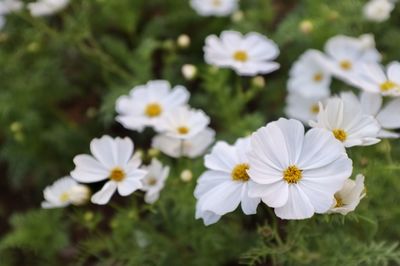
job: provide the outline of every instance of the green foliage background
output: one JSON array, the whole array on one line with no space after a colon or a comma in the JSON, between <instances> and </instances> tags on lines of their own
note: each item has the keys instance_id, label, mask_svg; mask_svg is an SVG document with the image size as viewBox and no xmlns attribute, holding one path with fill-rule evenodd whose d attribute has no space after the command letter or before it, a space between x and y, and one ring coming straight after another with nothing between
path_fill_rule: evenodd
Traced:
<instances>
[{"instance_id":1,"label":"green foliage background","mask_svg":"<svg viewBox=\"0 0 400 266\"><path fill-rule=\"evenodd\" d=\"M355 165L354 173L365 173L368 195L354 213L344 217L340 215L317 215L306 221L283 221L276 218L271 210L260 204L258 215L246 216L238 212L226 215L215 225L207 227L194 218L195 201L193 194L196 179L204 169L201 158L194 160L173 160L160 155L160 159L171 166L172 172L158 202L152 206L146 205L140 192L126 198L114 196L110 205L103 207L89 205L58 210L39 210L43 188L71 170L74 155L87 152L92 138L107 134L114 136L130 136L142 151L148 150L153 133L149 130L142 134L127 131L114 121L116 97L127 93L135 85L144 83L151 79L167 79L173 84L183 84L192 92L191 105L206 110L219 139L232 141L283 115L288 70L299 55L309 48L322 49L327 38L339 34L357 36L364 33L373 33L386 62L400 59L400 7L396 7L389 21L379 24L367 22L360 15L364 0L284 0L241 0L243 20L235 22L229 18L206 18L196 15L185 0L75 0L60 14L47 18L33 18L25 11L7 16L7 26L0 34L0 152L2 176L0 180L0 265L246 265L400 265L400 250L397 245L400 237L400 187L400 140L385 141L373 147L351 149L350 153ZM210 34L217 34L226 29L260 32L277 42L282 52L278 60L282 66L280 70L266 77L266 87L255 87L250 78L239 78L231 70L217 70L204 64L202 49L205 37ZM194 81L184 81L180 70L185 63L195 64L199 69L199 78ZM192 43L188 49L178 48L175 38L184 33L191 37ZM184 182L178 177L183 169L192 169L195 178L190 182ZM302 20L310 20L315 27L307 35L298 29ZM333 85L334 91L350 88L336 81Z\"/></svg>"}]
</instances>

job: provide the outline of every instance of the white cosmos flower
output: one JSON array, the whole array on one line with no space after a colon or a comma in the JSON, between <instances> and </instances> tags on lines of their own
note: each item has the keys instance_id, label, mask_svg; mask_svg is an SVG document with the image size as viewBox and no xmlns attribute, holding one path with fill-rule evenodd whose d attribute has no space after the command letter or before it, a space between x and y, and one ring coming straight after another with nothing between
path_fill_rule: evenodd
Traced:
<instances>
[{"instance_id":1,"label":"white cosmos flower","mask_svg":"<svg viewBox=\"0 0 400 266\"><path fill-rule=\"evenodd\" d=\"M381 65L377 64L363 64L359 73L351 77L350 82L355 86L365 91L375 93L380 93L385 96L392 96L396 97L400 96L400 62L396 61L388 65L385 71Z\"/></svg>"},{"instance_id":2,"label":"white cosmos flower","mask_svg":"<svg viewBox=\"0 0 400 266\"><path fill-rule=\"evenodd\" d=\"M191 139L206 128L210 122L210 118L201 110L192 109L185 106L174 109L167 113L163 118L159 120L155 127L157 131L162 133L167 136L173 138L183 140Z\"/></svg>"},{"instance_id":3,"label":"white cosmos flower","mask_svg":"<svg viewBox=\"0 0 400 266\"><path fill-rule=\"evenodd\" d=\"M249 197L260 197L263 202L270 207L275 208L276 215L283 219L303 219L310 218L315 213L325 213L333 204L334 193L343 187L345 181L352 174L352 162L348 157L343 145L324 129L311 129L304 136L304 126L297 120L289 120L281 118L277 121L272 122L261 128L251 136L251 144L252 148L249 157L250 168L248 172L252 181L249 187Z\"/></svg>"},{"instance_id":4,"label":"white cosmos flower","mask_svg":"<svg viewBox=\"0 0 400 266\"><path fill-rule=\"evenodd\" d=\"M389 130L400 129L400 120L399 116L400 112L400 97L389 101L383 107L383 97L379 94L364 92L361 93L359 99L357 97L354 93L350 92L343 93L349 100L353 101L352 105L360 105L364 113L370 115L374 116L380 125L381 129L378 134L378 137L383 138L396 138L400 137L400 135Z\"/></svg>"},{"instance_id":5,"label":"white cosmos flower","mask_svg":"<svg viewBox=\"0 0 400 266\"><path fill-rule=\"evenodd\" d=\"M364 184L364 176L360 174L356 176L356 180L348 179L345 183L342 189L335 193L334 197L335 201L328 213L339 213L345 215L355 210L362 198L366 197L366 192Z\"/></svg>"},{"instance_id":6,"label":"white cosmos flower","mask_svg":"<svg viewBox=\"0 0 400 266\"><path fill-rule=\"evenodd\" d=\"M225 31L221 33L220 38L215 35L211 35L206 38L204 50L205 54L205 61L209 64L221 67L234 69L238 75L247 76L254 76L257 74L264 74L272 72L279 68L279 64L273 61L279 54L279 48L273 41L258 33L254 32L243 35L239 32L233 31Z\"/></svg>"},{"instance_id":7,"label":"white cosmos flower","mask_svg":"<svg viewBox=\"0 0 400 266\"><path fill-rule=\"evenodd\" d=\"M375 47L374 41L366 41L365 35L360 36L359 38L356 38L340 35L333 37L328 40L325 46L326 57L320 63L329 71L338 78L348 83L349 78L360 71L360 66L365 63L375 63L380 62L381 56ZM368 35L369 39L372 35Z\"/></svg>"},{"instance_id":8,"label":"white cosmos flower","mask_svg":"<svg viewBox=\"0 0 400 266\"><path fill-rule=\"evenodd\" d=\"M199 15L204 16L227 16L233 13L238 7L238 0L190 0L190 4L191 6Z\"/></svg>"},{"instance_id":9,"label":"white cosmos flower","mask_svg":"<svg viewBox=\"0 0 400 266\"><path fill-rule=\"evenodd\" d=\"M157 80L155 81L150 81L145 85L136 86L131 91L129 96L123 96L119 97L116 103L116 109L119 114L116 119L119 122L127 129L136 130L140 132L147 126L153 127L158 124L160 120L164 118L167 113L179 107L186 105L189 99L190 95L184 86L175 86L172 90L170 83L164 80Z\"/></svg>"},{"instance_id":10,"label":"white cosmos flower","mask_svg":"<svg viewBox=\"0 0 400 266\"><path fill-rule=\"evenodd\" d=\"M321 52L314 50L309 50L300 56L300 57L293 65L290 71L290 76L288 82L288 90L292 93L296 93L308 98L313 97L326 97L330 95L330 91L329 87L331 82L331 76L329 72L321 65L321 61L323 56Z\"/></svg>"},{"instance_id":11,"label":"white cosmos flower","mask_svg":"<svg viewBox=\"0 0 400 266\"><path fill-rule=\"evenodd\" d=\"M341 97L333 97L327 100L325 106L320 103L320 110L316 122L312 121L310 122L310 126L327 130L333 134L336 138L342 142L345 147L362 146L374 145L380 141L377 137L380 130L380 126L377 120L372 116L364 113L360 105L354 104L353 100L349 99L348 94L342 94Z\"/></svg>"},{"instance_id":12,"label":"white cosmos flower","mask_svg":"<svg viewBox=\"0 0 400 266\"><path fill-rule=\"evenodd\" d=\"M296 93L289 93L286 99L286 103L285 112L288 117L297 119L301 121L308 126L309 121L316 119L319 112L319 102L324 102L328 97L315 97L307 98L300 95Z\"/></svg>"},{"instance_id":13,"label":"white cosmos flower","mask_svg":"<svg viewBox=\"0 0 400 266\"><path fill-rule=\"evenodd\" d=\"M214 142L215 136L215 131L210 128L206 128L194 136L188 139L183 140L168 136L164 134L160 134L154 137L152 141L152 147L157 149L169 156L175 158L183 157L194 158L198 157L204 154L208 147Z\"/></svg>"},{"instance_id":14,"label":"white cosmos flower","mask_svg":"<svg viewBox=\"0 0 400 266\"><path fill-rule=\"evenodd\" d=\"M21 10L23 6L23 4L21 1L15 0L0 0L0 15L4 15Z\"/></svg>"},{"instance_id":15,"label":"white cosmos flower","mask_svg":"<svg viewBox=\"0 0 400 266\"><path fill-rule=\"evenodd\" d=\"M36 17L43 16L47 16L55 14L64 9L69 4L70 0L38 0L38 1L31 3L30 2L27 6L32 16Z\"/></svg>"},{"instance_id":16,"label":"white cosmos flower","mask_svg":"<svg viewBox=\"0 0 400 266\"><path fill-rule=\"evenodd\" d=\"M143 185L141 190L146 192L144 199L146 203L151 204L158 200L160 192L165 186L165 182L169 174L170 168L167 166L163 167L160 161L154 158L153 158L150 165L146 166L142 166L141 169L146 170L147 174L142 181Z\"/></svg>"},{"instance_id":17,"label":"white cosmos flower","mask_svg":"<svg viewBox=\"0 0 400 266\"><path fill-rule=\"evenodd\" d=\"M197 200L196 209L196 219L202 218L205 224L208 225L217 222L222 215L234 211L240 204L243 211L246 215L255 214L260 198L250 198L248 195L248 187L251 182L247 173L249 166L249 162L247 154L250 147L250 138L238 139L234 145L228 145L226 142L220 141L214 146L210 154L205 156L205 166L209 169L199 177L194 194Z\"/></svg>"},{"instance_id":18,"label":"white cosmos flower","mask_svg":"<svg viewBox=\"0 0 400 266\"><path fill-rule=\"evenodd\" d=\"M75 169L71 172L71 176L76 180L83 183L91 183L108 180L100 191L94 194L91 199L92 203L103 205L109 202L110 199L117 189L120 196L125 196L129 195L138 189L142 188L142 180L147 173L147 171L138 168L142 161L137 157L132 157L134 146L132 141L128 138L123 139L119 138L114 139L109 136L104 136L99 139L93 139L90 144L90 149L93 156L85 154L75 156L74 161L75 165Z\"/></svg>"},{"instance_id":19,"label":"white cosmos flower","mask_svg":"<svg viewBox=\"0 0 400 266\"><path fill-rule=\"evenodd\" d=\"M42 203L42 208L56 208L65 207L71 204L80 205L87 201L90 195L90 189L85 185L78 184L76 181L69 176L66 176L56 181L51 185L45 188L43 194L45 199Z\"/></svg>"},{"instance_id":20,"label":"white cosmos flower","mask_svg":"<svg viewBox=\"0 0 400 266\"><path fill-rule=\"evenodd\" d=\"M378 22L382 22L387 20L390 18L390 14L394 8L394 3L388 0L370 0L363 8L363 14L366 19L371 21Z\"/></svg>"}]
</instances>

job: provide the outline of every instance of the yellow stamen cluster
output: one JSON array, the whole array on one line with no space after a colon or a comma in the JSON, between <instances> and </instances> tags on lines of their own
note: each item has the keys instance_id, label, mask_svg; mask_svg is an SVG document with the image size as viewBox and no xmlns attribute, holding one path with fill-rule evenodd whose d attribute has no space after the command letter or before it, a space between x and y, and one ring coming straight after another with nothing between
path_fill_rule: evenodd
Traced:
<instances>
[{"instance_id":1,"label":"yellow stamen cluster","mask_svg":"<svg viewBox=\"0 0 400 266\"><path fill-rule=\"evenodd\" d=\"M218 7L221 6L222 2L221 0L213 0L212 3L212 4L214 7Z\"/></svg>"},{"instance_id":2,"label":"yellow stamen cluster","mask_svg":"<svg viewBox=\"0 0 400 266\"><path fill-rule=\"evenodd\" d=\"M300 170L297 166L293 165L290 165L283 173L283 178L287 183L292 184L297 184L302 178L302 170Z\"/></svg>"},{"instance_id":3,"label":"yellow stamen cluster","mask_svg":"<svg viewBox=\"0 0 400 266\"><path fill-rule=\"evenodd\" d=\"M249 165L245 163L241 164L237 164L232 171L231 176L234 181L240 181L245 182L249 180L249 176L247 172L248 168L249 170Z\"/></svg>"},{"instance_id":4,"label":"yellow stamen cluster","mask_svg":"<svg viewBox=\"0 0 400 266\"><path fill-rule=\"evenodd\" d=\"M311 113L316 114L320 113L319 112L319 108L320 109L318 104L313 104L310 109L311 111Z\"/></svg>"},{"instance_id":5,"label":"yellow stamen cluster","mask_svg":"<svg viewBox=\"0 0 400 266\"><path fill-rule=\"evenodd\" d=\"M344 70L348 71L348 70L352 69L352 63L350 61L346 60L342 60L340 63L340 67Z\"/></svg>"},{"instance_id":6,"label":"yellow stamen cluster","mask_svg":"<svg viewBox=\"0 0 400 266\"><path fill-rule=\"evenodd\" d=\"M160 116L160 115L162 112L162 107L157 103L150 103L146 106L145 110L145 114L149 117L155 117Z\"/></svg>"},{"instance_id":7,"label":"yellow stamen cluster","mask_svg":"<svg viewBox=\"0 0 400 266\"><path fill-rule=\"evenodd\" d=\"M62 193L59 197L59 200L63 203L67 202L68 200L69 202L69 198L70 198L68 193L66 192Z\"/></svg>"},{"instance_id":8,"label":"yellow stamen cluster","mask_svg":"<svg viewBox=\"0 0 400 266\"><path fill-rule=\"evenodd\" d=\"M238 50L240 51L236 51L233 56L234 60L241 62L246 62L248 59L248 55L246 51Z\"/></svg>"},{"instance_id":9,"label":"yellow stamen cluster","mask_svg":"<svg viewBox=\"0 0 400 266\"><path fill-rule=\"evenodd\" d=\"M320 82L322 81L324 77L322 73L319 72L317 73L313 76L313 80L316 82Z\"/></svg>"},{"instance_id":10,"label":"yellow stamen cluster","mask_svg":"<svg viewBox=\"0 0 400 266\"><path fill-rule=\"evenodd\" d=\"M332 132L336 139L341 140L339 141L344 142L347 138L347 133L342 129L334 129Z\"/></svg>"},{"instance_id":11,"label":"yellow stamen cluster","mask_svg":"<svg viewBox=\"0 0 400 266\"><path fill-rule=\"evenodd\" d=\"M380 86L380 88L382 92L386 92L391 90L397 87L398 87L397 84L391 81L387 81L383 83Z\"/></svg>"},{"instance_id":12,"label":"yellow stamen cluster","mask_svg":"<svg viewBox=\"0 0 400 266\"><path fill-rule=\"evenodd\" d=\"M126 175L123 169L122 169L118 167L117 167L113 169L110 174L109 178L114 181L119 182L125 179Z\"/></svg>"},{"instance_id":13,"label":"yellow stamen cluster","mask_svg":"<svg viewBox=\"0 0 400 266\"><path fill-rule=\"evenodd\" d=\"M343 199L340 197L335 195L334 198L335 196L336 205L335 203L335 208L343 207L344 205Z\"/></svg>"},{"instance_id":14,"label":"yellow stamen cluster","mask_svg":"<svg viewBox=\"0 0 400 266\"><path fill-rule=\"evenodd\" d=\"M188 134L190 130L189 129L189 128L185 126L181 126L177 128L178 133L182 135L184 135Z\"/></svg>"},{"instance_id":15,"label":"yellow stamen cluster","mask_svg":"<svg viewBox=\"0 0 400 266\"><path fill-rule=\"evenodd\" d=\"M149 186L153 186L156 185L157 181L154 177L151 177L147 179L147 183Z\"/></svg>"}]
</instances>

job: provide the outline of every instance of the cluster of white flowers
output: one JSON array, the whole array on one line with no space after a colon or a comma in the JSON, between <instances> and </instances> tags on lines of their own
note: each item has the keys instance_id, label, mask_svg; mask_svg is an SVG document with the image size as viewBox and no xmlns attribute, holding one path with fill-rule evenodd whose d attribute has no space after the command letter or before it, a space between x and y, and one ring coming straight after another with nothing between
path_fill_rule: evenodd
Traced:
<instances>
[{"instance_id":1,"label":"cluster of white flowers","mask_svg":"<svg viewBox=\"0 0 400 266\"><path fill-rule=\"evenodd\" d=\"M145 202L152 204L159 198L159 194L165 185L165 181L169 173L169 167L164 167L157 159L153 159L150 165L145 165L141 166L141 159L139 153L134 153L134 145L130 138L114 138L106 135L98 139L93 139L90 144L90 150L92 155L85 154L77 155L74 159L75 169L70 173L71 177L66 177L59 180L44 190L44 196L46 200L42 205L43 208L56 207L63 207L67 206L71 203L77 205L83 204L89 198L90 192L88 187L76 182L89 183L105 182L102 189L91 196L92 203L103 205L108 203L113 194L117 191L122 196L128 196L137 190L141 190L145 192Z\"/></svg>"},{"instance_id":2,"label":"cluster of white flowers","mask_svg":"<svg viewBox=\"0 0 400 266\"><path fill-rule=\"evenodd\" d=\"M258 205L261 201L270 207L274 208L277 216L283 219L308 219L316 213L330 213L335 212L345 214L355 209L361 198L365 196L363 177L357 177L356 182L350 179L353 170L352 161L348 158L344 145L326 130L318 128L311 129L305 134L304 126L299 121L281 118L277 121L271 122L258 130L249 137L238 140L233 146L223 142L217 142L210 154L205 157L205 166L209 169L200 176L195 192L197 200L196 211L196 218L202 218L206 225L217 222L222 215L233 211L240 205L245 214L255 214Z\"/></svg>"},{"instance_id":3,"label":"cluster of white flowers","mask_svg":"<svg viewBox=\"0 0 400 266\"><path fill-rule=\"evenodd\" d=\"M162 80L150 81L145 85L137 86L133 88L128 96L124 95L118 98L116 102L116 109L118 113L116 120L128 129L141 132L147 127L153 128L157 133L152 142L152 146L170 156L175 158L185 156L192 158L202 155L214 140L215 132L209 127L210 119L203 111L190 108L188 102L190 95L184 86L177 86L171 89L170 82ZM90 183L105 182L103 188L91 197L92 203L103 205L108 203L113 194L117 191L122 196L127 196L138 190L145 191L144 201L152 205L159 197L159 193L163 188L169 173L169 166L164 167L161 162L153 158L149 166L141 165L141 157L139 153L134 153L134 145L131 139L112 138L108 136L104 136L99 139L93 139L90 144L91 155L84 154L78 155L74 158L75 168L71 173L72 178L81 183ZM60 187L48 187L45 191L45 198L49 201L47 194L53 195L58 201L63 202L68 186ZM57 206L61 207L69 204L58 204Z\"/></svg>"},{"instance_id":4,"label":"cluster of white flowers","mask_svg":"<svg viewBox=\"0 0 400 266\"><path fill-rule=\"evenodd\" d=\"M183 156L191 158L197 157L203 154L208 147L214 140L215 131L208 127L210 119L203 111L190 108L188 102L190 95L186 88L182 86L175 86L172 90L169 81L160 80L156 81L150 81L145 85L134 87L131 91L129 96L122 96L117 100L116 109L118 113L116 120L122 124L125 128L141 132L146 127L152 127L158 134L152 141L152 147L158 149L169 156L176 158Z\"/></svg>"},{"instance_id":5,"label":"cluster of white flowers","mask_svg":"<svg viewBox=\"0 0 400 266\"><path fill-rule=\"evenodd\" d=\"M233 145L219 140L205 157L206 170L198 179L194 194L197 200L195 216L207 225L215 223L224 215L237 209L239 205L246 215L255 214L260 202L274 209L276 215L283 219L306 219L316 214L335 213L346 214L354 210L365 195L364 176L358 175L352 181L353 164L345 149L355 146L375 145L382 138L396 138L400 137L394 130L400 129L400 97L384 103L383 97L389 96L394 97L400 96L400 62L390 63L385 71L380 64L381 54L376 50L373 36L365 35L355 38L341 35L328 39L324 51L308 50L294 63L289 75L286 114L293 119L280 118L259 129L250 136L238 139ZM88 188L78 183L94 183L106 181L101 189L90 198L94 204L106 204L117 190L121 196L127 196L140 189L145 192L144 200L151 204L157 200L168 176L170 168L154 158L149 165L141 165L141 157L134 153L134 145L131 139L104 136L99 139L93 139L90 145L91 155L81 154L74 158L75 168L68 177L62 179L45 189L43 207L62 207L71 204L82 204L89 196ZM127 129L142 132L150 126L156 133L151 146L174 158L185 156L191 158L203 155L214 140L215 132L209 127L210 119L202 110L193 109L188 105L190 94L184 86L171 87L170 82L163 80L155 80L133 88L128 95L121 96L116 100L117 121ZM235 31L223 31L220 36L210 35L205 39L204 54L205 62L214 66L233 69L238 75L247 76L270 73L281 67L275 60L281 51L273 41L258 33L252 32L244 35ZM237 9L238 0L192 0L191 5L201 15L228 15ZM343 92L337 96L331 96L330 88L332 76L362 90L358 98L353 92ZM188 80L194 77L192 66L187 65L183 73ZM181 179L186 182L192 180L192 173L186 170L181 173ZM182 36L180 42L182 47L189 45L188 36ZM302 122L311 127L307 132Z\"/></svg>"},{"instance_id":6,"label":"cluster of white flowers","mask_svg":"<svg viewBox=\"0 0 400 266\"><path fill-rule=\"evenodd\" d=\"M393 10L395 6L395 0L371 0L367 3L366 3L363 9L363 14L366 19L375 22L382 22L388 20L390 17L390 15Z\"/></svg>"}]
</instances>

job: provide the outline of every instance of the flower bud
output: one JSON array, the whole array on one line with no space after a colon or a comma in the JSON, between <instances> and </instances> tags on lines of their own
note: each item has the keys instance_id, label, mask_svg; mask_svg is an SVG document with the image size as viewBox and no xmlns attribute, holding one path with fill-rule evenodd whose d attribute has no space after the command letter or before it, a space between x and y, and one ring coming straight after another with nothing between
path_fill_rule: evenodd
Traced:
<instances>
[{"instance_id":1,"label":"flower bud","mask_svg":"<svg viewBox=\"0 0 400 266\"><path fill-rule=\"evenodd\" d=\"M299 29L302 33L306 34L310 34L314 29L314 24L309 20L305 20L301 21L299 25Z\"/></svg>"},{"instance_id":2,"label":"flower bud","mask_svg":"<svg viewBox=\"0 0 400 266\"><path fill-rule=\"evenodd\" d=\"M178 37L177 42L178 47L183 48L188 48L190 46L191 40L189 36L185 34L183 34Z\"/></svg>"},{"instance_id":3,"label":"flower bud","mask_svg":"<svg viewBox=\"0 0 400 266\"><path fill-rule=\"evenodd\" d=\"M197 67L193 65L189 64L185 64L184 66L183 64L181 71L183 75L186 80L193 80L197 75Z\"/></svg>"},{"instance_id":4,"label":"flower bud","mask_svg":"<svg viewBox=\"0 0 400 266\"><path fill-rule=\"evenodd\" d=\"M85 185L75 185L77 186L72 187L69 192L68 192L71 203L75 205L82 205L84 204L89 200L91 192L90 191L89 187Z\"/></svg>"},{"instance_id":5,"label":"flower bud","mask_svg":"<svg viewBox=\"0 0 400 266\"><path fill-rule=\"evenodd\" d=\"M193 176L193 174L191 170L187 169L186 169L182 171L180 177L183 182L190 182L192 180Z\"/></svg>"}]
</instances>

